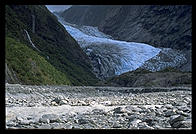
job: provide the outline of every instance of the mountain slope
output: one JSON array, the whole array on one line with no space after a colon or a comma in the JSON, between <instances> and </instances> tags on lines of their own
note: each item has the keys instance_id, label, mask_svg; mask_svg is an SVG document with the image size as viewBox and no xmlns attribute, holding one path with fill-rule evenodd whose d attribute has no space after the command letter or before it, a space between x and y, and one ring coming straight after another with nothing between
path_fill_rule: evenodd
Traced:
<instances>
[{"instance_id":1,"label":"mountain slope","mask_svg":"<svg viewBox=\"0 0 196 134\"><path fill-rule=\"evenodd\" d=\"M48 10L45 6L21 5L6 5L6 24L5 28L6 32L6 38L10 37L19 42L18 44L26 44L32 52L34 48L34 51L41 56L57 70L63 74L70 81L72 85L92 85L98 80L95 76L91 71L91 67L90 62L88 58L77 43L67 32L64 28L58 21L54 15L48 11ZM12 68L15 73L19 73L8 63L7 63L9 68ZM11 51L9 49L6 53L11 55ZM50 82L47 83L50 84ZM6 61L9 62L11 61ZM44 83L39 83L42 84Z\"/></svg>"},{"instance_id":2,"label":"mountain slope","mask_svg":"<svg viewBox=\"0 0 196 134\"><path fill-rule=\"evenodd\" d=\"M8 83L16 82L20 82L20 81L24 84L64 84L69 85L71 84L66 75L60 72L56 69L42 57L33 50L25 45L21 43L12 38L7 37L6 40L6 57L7 69L10 70L10 69L15 71L11 73L15 73L15 77L9 80L10 76L8 75L7 74L8 79Z\"/></svg>"},{"instance_id":3,"label":"mountain slope","mask_svg":"<svg viewBox=\"0 0 196 134\"><path fill-rule=\"evenodd\" d=\"M87 25L94 26L98 26L105 17L106 13L109 9L109 6L105 5L92 5L94 6L86 5L73 5L73 6L66 10L66 11L59 13L60 16L64 18L67 22L80 25Z\"/></svg>"},{"instance_id":4,"label":"mountain slope","mask_svg":"<svg viewBox=\"0 0 196 134\"><path fill-rule=\"evenodd\" d=\"M188 72L181 72L172 68L166 68L166 69L161 71L153 72L143 69L138 69L134 71L127 72L121 75L108 79L104 84L108 86L114 86L133 87L163 87L182 86L191 86L192 82L192 73ZM99 83L102 84L104 83Z\"/></svg>"},{"instance_id":5,"label":"mountain slope","mask_svg":"<svg viewBox=\"0 0 196 134\"><path fill-rule=\"evenodd\" d=\"M73 6L67 10L60 14L68 22L77 24L84 25L98 26L99 30L107 34L112 35L115 39L128 41L139 42L150 44L156 47L166 47L183 50L183 49L187 50L191 50L192 38L192 6L186 5L173 5L169 6L165 5L131 5L110 5L100 6L95 5L91 6ZM92 21L91 20L96 16L96 20Z\"/></svg>"}]
</instances>

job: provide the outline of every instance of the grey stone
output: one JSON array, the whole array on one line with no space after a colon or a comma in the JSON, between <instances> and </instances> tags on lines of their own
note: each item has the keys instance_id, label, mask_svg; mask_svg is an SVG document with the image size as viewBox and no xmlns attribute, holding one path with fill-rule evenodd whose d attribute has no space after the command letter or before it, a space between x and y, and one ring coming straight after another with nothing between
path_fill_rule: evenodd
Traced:
<instances>
[{"instance_id":1,"label":"grey stone","mask_svg":"<svg viewBox=\"0 0 196 134\"><path fill-rule=\"evenodd\" d=\"M138 107L134 107L130 105L131 106L126 106L125 109L132 112L139 112L144 111L142 109Z\"/></svg>"},{"instance_id":2,"label":"grey stone","mask_svg":"<svg viewBox=\"0 0 196 134\"><path fill-rule=\"evenodd\" d=\"M139 119L134 119L134 120L130 122L130 126L137 127L138 127L138 124L143 121Z\"/></svg>"},{"instance_id":3,"label":"grey stone","mask_svg":"<svg viewBox=\"0 0 196 134\"><path fill-rule=\"evenodd\" d=\"M59 123L53 122L55 123L50 123L50 125L52 128L50 129L64 129L65 127L65 125L61 123Z\"/></svg>"},{"instance_id":4,"label":"grey stone","mask_svg":"<svg viewBox=\"0 0 196 134\"><path fill-rule=\"evenodd\" d=\"M112 106L112 102L110 101L105 101L100 104L102 104L106 106Z\"/></svg>"},{"instance_id":5,"label":"grey stone","mask_svg":"<svg viewBox=\"0 0 196 134\"><path fill-rule=\"evenodd\" d=\"M139 124L138 122L138 127L141 129L155 129L153 127L149 126L148 125L146 122L140 122Z\"/></svg>"},{"instance_id":6,"label":"grey stone","mask_svg":"<svg viewBox=\"0 0 196 134\"><path fill-rule=\"evenodd\" d=\"M134 112L140 112L144 111L140 108L136 107L133 109L131 110Z\"/></svg>"},{"instance_id":7,"label":"grey stone","mask_svg":"<svg viewBox=\"0 0 196 134\"><path fill-rule=\"evenodd\" d=\"M94 114L106 114L106 112L102 109L93 109L92 112Z\"/></svg>"},{"instance_id":8,"label":"grey stone","mask_svg":"<svg viewBox=\"0 0 196 134\"><path fill-rule=\"evenodd\" d=\"M169 110L165 112L165 117L169 117L176 114L177 113L173 110Z\"/></svg>"},{"instance_id":9,"label":"grey stone","mask_svg":"<svg viewBox=\"0 0 196 134\"><path fill-rule=\"evenodd\" d=\"M59 105L64 105L68 103L68 101L66 100L60 100Z\"/></svg>"},{"instance_id":10,"label":"grey stone","mask_svg":"<svg viewBox=\"0 0 196 134\"><path fill-rule=\"evenodd\" d=\"M145 115L153 118L156 117L156 113L154 112L149 112L151 113L148 113Z\"/></svg>"},{"instance_id":11,"label":"grey stone","mask_svg":"<svg viewBox=\"0 0 196 134\"><path fill-rule=\"evenodd\" d=\"M52 101L51 104L53 106L59 106L57 105L59 104L54 101Z\"/></svg>"},{"instance_id":12,"label":"grey stone","mask_svg":"<svg viewBox=\"0 0 196 134\"><path fill-rule=\"evenodd\" d=\"M115 122L112 127L115 128L122 128L122 125L116 122Z\"/></svg>"},{"instance_id":13,"label":"grey stone","mask_svg":"<svg viewBox=\"0 0 196 134\"><path fill-rule=\"evenodd\" d=\"M177 127L179 126L178 122L179 124L179 121L183 121L184 120L184 116L180 115L173 115L172 117L171 115L169 122L172 127Z\"/></svg>"},{"instance_id":14,"label":"grey stone","mask_svg":"<svg viewBox=\"0 0 196 134\"><path fill-rule=\"evenodd\" d=\"M6 126L11 127L12 127L16 126L16 122L11 121L7 121L9 122L6 122Z\"/></svg>"},{"instance_id":15,"label":"grey stone","mask_svg":"<svg viewBox=\"0 0 196 134\"><path fill-rule=\"evenodd\" d=\"M60 103L61 99L60 97L56 97L53 101L57 103L58 105Z\"/></svg>"},{"instance_id":16,"label":"grey stone","mask_svg":"<svg viewBox=\"0 0 196 134\"><path fill-rule=\"evenodd\" d=\"M149 126L153 126L155 123L154 124L154 119L151 119L154 117L144 117L143 121L147 123Z\"/></svg>"},{"instance_id":17,"label":"grey stone","mask_svg":"<svg viewBox=\"0 0 196 134\"><path fill-rule=\"evenodd\" d=\"M155 112L156 116L163 116L163 112L160 110L158 110Z\"/></svg>"},{"instance_id":18,"label":"grey stone","mask_svg":"<svg viewBox=\"0 0 196 134\"><path fill-rule=\"evenodd\" d=\"M184 102L178 102L178 104L177 102L175 106L186 106L188 104Z\"/></svg>"},{"instance_id":19,"label":"grey stone","mask_svg":"<svg viewBox=\"0 0 196 134\"><path fill-rule=\"evenodd\" d=\"M61 121L58 115L54 114L44 114L43 116L42 114L42 119L47 119L45 120L49 119L50 121L50 123L57 122L61 122Z\"/></svg>"},{"instance_id":20,"label":"grey stone","mask_svg":"<svg viewBox=\"0 0 196 134\"><path fill-rule=\"evenodd\" d=\"M177 113L186 117L190 116L188 115L190 114L182 111L177 111Z\"/></svg>"},{"instance_id":21,"label":"grey stone","mask_svg":"<svg viewBox=\"0 0 196 134\"><path fill-rule=\"evenodd\" d=\"M28 125L32 122L29 120L22 120L18 123L21 125Z\"/></svg>"},{"instance_id":22,"label":"grey stone","mask_svg":"<svg viewBox=\"0 0 196 134\"><path fill-rule=\"evenodd\" d=\"M192 126L192 121L190 120L183 120L185 121L181 121L181 126L179 127L184 128L191 128Z\"/></svg>"},{"instance_id":23,"label":"grey stone","mask_svg":"<svg viewBox=\"0 0 196 134\"><path fill-rule=\"evenodd\" d=\"M173 124L170 125L174 128L180 128L182 124L181 121L176 121L178 122L174 122Z\"/></svg>"},{"instance_id":24,"label":"grey stone","mask_svg":"<svg viewBox=\"0 0 196 134\"><path fill-rule=\"evenodd\" d=\"M173 108L172 104L167 104L166 103L165 108L170 109L172 109Z\"/></svg>"},{"instance_id":25,"label":"grey stone","mask_svg":"<svg viewBox=\"0 0 196 134\"><path fill-rule=\"evenodd\" d=\"M35 127L34 125L35 128L44 129L51 129L53 127L51 125L47 124L43 124L40 126Z\"/></svg>"},{"instance_id":26,"label":"grey stone","mask_svg":"<svg viewBox=\"0 0 196 134\"><path fill-rule=\"evenodd\" d=\"M72 129L80 129L82 128L78 125L74 125L73 124Z\"/></svg>"},{"instance_id":27,"label":"grey stone","mask_svg":"<svg viewBox=\"0 0 196 134\"><path fill-rule=\"evenodd\" d=\"M120 107L115 108L113 109L114 113L123 113L122 108Z\"/></svg>"},{"instance_id":28,"label":"grey stone","mask_svg":"<svg viewBox=\"0 0 196 134\"><path fill-rule=\"evenodd\" d=\"M50 123L50 120L47 118L40 118L39 121L41 123L48 123L46 124Z\"/></svg>"},{"instance_id":29,"label":"grey stone","mask_svg":"<svg viewBox=\"0 0 196 134\"><path fill-rule=\"evenodd\" d=\"M168 109L165 107L163 107L162 110L164 112L166 112Z\"/></svg>"},{"instance_id":30,"label":"grey stone","mask_svg":"<svg viewBox=\"0 0 196 134\"><path fill-rule=\"evenodd\" d=\"M87 124L88 122L88 120L83 118L81 118L77 120L77 123L80 124Z\"/></svg>"},{"instance_id":31,"label":"grey stone","mask_svg":"<svg viewBox=\"0 0 196 134\"><path fill-rule=\"evenodd\" d=\"M16 120L20 122L21 121L25 119L25 118L20 116L16 116Z\"/></svg>"},{"instance_id":32,"label":"grey stone","mask_svg":"<svg viewBox=\"0 0 196 134\"><path fill-rule=\"evenodd\" d=\"M72 129L74 127L72 125L68 125L64 128L68 129Z\"/></svg>"},{"instance_id":33,"label":"grey stone","mask_svg":"<svg viewBox=\"0 0 196 134\"><path fill-rule=\"evenodd\" d=\"M88 106L89 104L83 101L79 100L78 103L78 105L83 106Z\"/></svg>"},{"instance_id":34,"label":"grey stone","mask_svg":"<svg viewBox=\"0 0 196 134\"><path fill-rule=\"evenodd\" d=\"M163 127L157 124L156 124L152 127L155 129L162 129Z\"/></svg>"}]
</instances>

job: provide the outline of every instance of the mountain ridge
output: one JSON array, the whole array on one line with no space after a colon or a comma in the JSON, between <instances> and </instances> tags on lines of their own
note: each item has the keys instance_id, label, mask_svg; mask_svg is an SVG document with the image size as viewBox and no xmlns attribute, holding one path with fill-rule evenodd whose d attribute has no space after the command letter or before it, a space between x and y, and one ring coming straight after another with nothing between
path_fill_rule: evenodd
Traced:
<instances>
[{"instance_id":1,"label":"mountain ridge","mask_svg":"<svg viewBox=\"0 0 196 134\"><path fill-rule=\"evenodd\" d=\"M102 6L95 5L87 7L82 7L78 8L78 6L73 6L61 13L61 15L67 22L82 25L98 26L99 30L114 37L115 39L120 40L139 42L150 44L156 47L166 47L183 50L183 49L187 50L191 50L192 40L192 6L188 5L161 5L163 6L157 5L104 5ZM85 11L87 10L89 11L82 14L76 14L79 12ZM98 15L97 16L98 12L105 13L105 15ZM96 15L96 20L91 21L95 17Z\"/></svg>"}]
</instances>

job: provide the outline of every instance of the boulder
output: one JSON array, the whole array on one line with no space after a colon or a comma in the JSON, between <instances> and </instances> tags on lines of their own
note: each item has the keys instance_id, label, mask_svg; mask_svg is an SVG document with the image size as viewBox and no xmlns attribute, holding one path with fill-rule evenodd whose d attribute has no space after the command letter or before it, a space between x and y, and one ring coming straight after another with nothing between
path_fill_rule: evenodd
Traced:
<instances>
[{"instance_id":1,"label":"boulder","mask_svg":"<svg viewBox=\"0 0 196 134\"><path fill-rule=\"evenodd\" d=\"M173 115L172 117L171 115L169 122L171 126L175 128L179 128L181 126L181 122L179 122L184 120L184 116L180 115Z\"/></svg>"},{"instance_id":2,"label":"boulder","mask_svg":"<svg viewBox=\"0 0 196 134\"><path fill-rule=\"evenodd\" d=\"M165 117L169 117L172 116L176 114L176 111L174 110L169 110L165 112Z\"/></svg>"},{"instance_id":3,"label":"boulder","mask_svg":"<svg viewBox=\"0 0 196 134\"><path fill-rule=\"evenodd\" d=\"M65 105L69 102L68 101L64 99L59 101L59 105Z\"/></svg>"},{"instance_id":4,"label":"boulder","mask_svg":"<svg viewBox=\"0 0 196 134\"><path fill-rule=\"evenodd\" d=\"M51 122L49 123L57 122L61 122L61 121L58 115L54 114L46 114L42 115L42 116L40 120L43 120L41 121L45 120L45 121L49 120Z\"/></svg>"}]
</instances>

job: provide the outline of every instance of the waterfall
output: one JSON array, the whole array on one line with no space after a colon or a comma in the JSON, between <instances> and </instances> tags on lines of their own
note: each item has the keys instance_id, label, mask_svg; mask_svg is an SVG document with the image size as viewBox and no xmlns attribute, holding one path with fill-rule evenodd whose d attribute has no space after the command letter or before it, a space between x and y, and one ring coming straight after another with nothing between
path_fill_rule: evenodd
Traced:
<instances>
[{"instance_id":1,"label":"waterfall","mask_svg":"<svg viewBox=\"0 0 196 134\"><path fill-rule=\"evenodd\" d=\"M40 50L35 46L30 37L27 31L24 29L25 32L30 43L34 48L40 52Z\"/></svg>"}]
</instances>

